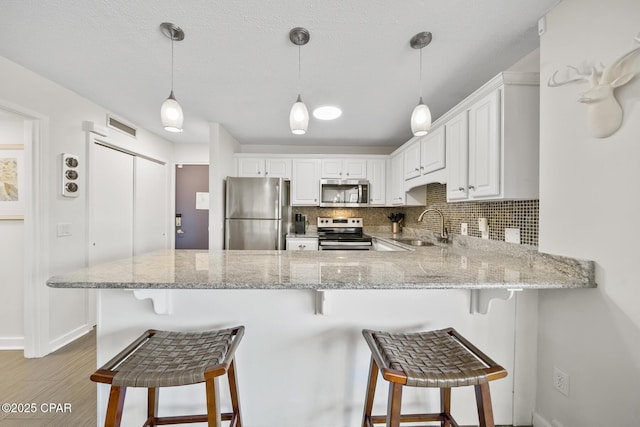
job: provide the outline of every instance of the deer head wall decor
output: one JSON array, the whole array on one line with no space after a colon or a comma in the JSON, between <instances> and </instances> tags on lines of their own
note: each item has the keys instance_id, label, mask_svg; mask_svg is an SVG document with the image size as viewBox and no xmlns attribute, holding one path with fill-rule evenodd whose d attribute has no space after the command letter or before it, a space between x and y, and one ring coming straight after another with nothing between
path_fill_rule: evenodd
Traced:
<instances>
[{"instance_id":1,"label":"deer head wall decor","mask_svg":"<svg viewBox=\"0 0 640 427\"><path fill-rule=\"evenodd\" d=\"M567 65L563 80L558 78L559 69L555 71L548 81L548 87L556 87L575 82L586 82L590 87L578 98L578 102L586 104L588 120L592 134L598 138L607 138L617 131L621 126L624 112L615 96L614 90L630 82L639 71L640 45L615 61L607 67L603 65L584 64L581 68ZM640 32L634 39L636 43L640 43Z\"/></svg>"}]
</instances>

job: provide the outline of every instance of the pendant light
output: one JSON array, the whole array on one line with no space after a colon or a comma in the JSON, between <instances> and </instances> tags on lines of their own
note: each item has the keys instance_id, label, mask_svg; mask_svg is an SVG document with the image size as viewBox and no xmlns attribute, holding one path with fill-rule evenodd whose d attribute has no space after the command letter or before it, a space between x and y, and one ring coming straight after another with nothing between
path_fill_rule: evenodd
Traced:
<instances>
[{"instance_id":1,"label":"pendant light","mask_svg":"<svg viewBox=\"0 0 640 427\"><path fill-rule=\"evenodd\" d=\"M309 114L306 106L303 102L300 93L300 85L301 63L300 59L301 51L301 46L306 45L310 38L309 31L301 27L296 27L291 30L289 34L289 39L293 44L298 46L298 95L296 101L293 105L290 112L290 128L292 133L298 135L305 134L308 128Z\"/></svg>"},{"instance_id":2,"label":"pendant light","mask_svg":"<svg viewBox=\"0 0 640 427\"><path fill-rule=\"evenodd\" d=\"M165 130L172 132L183 132L183 123L184 117L182 109L180 105L175 98L173 90L173 80L174 66L173 62L174 58L174 42L183 40L185 35L182 29L174 24L165 22L160 25L163 34L171 40L171 91L169 96L164 102L161 107L161 120Z\"/></svg>"},{"instance_id":3,"label":"pendant light","mask_svg":"<svg viewBox=\"0 0 640 427\"><path fill-rule=\"evenodd\" d=\"M410 44L412 48L420 50L420 65L419 69L420 73L419 104L414 108L411 118L411 127L412 131L415 136L422 136L427 134L430 129L432 121L431 113L427 105L424 104L422 96L422 49L430 43L432 39L432 35L431 32L421 32L412 37L410 41Z\"/></svg>"}]
</instances>

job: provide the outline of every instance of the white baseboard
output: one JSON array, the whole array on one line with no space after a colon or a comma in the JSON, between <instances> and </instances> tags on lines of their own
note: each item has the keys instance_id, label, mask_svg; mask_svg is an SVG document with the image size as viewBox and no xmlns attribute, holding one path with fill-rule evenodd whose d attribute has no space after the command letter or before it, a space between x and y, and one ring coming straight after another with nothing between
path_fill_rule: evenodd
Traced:
<instances>
[{"instance_id":1,"label":"white baseboard","mask_svg":"<svg viewBox=\"0 0 640 427\"><path fill-rule=\"evenodd\" d=\"M533 427L553 427L552 424L545 419L539 414L535 411L533 411L533 416L532 421Z\"/></svg>"},{"instance_id":2,"label":"white baseboard","mask_svg":"<svg viewBox=\"0 0 640 427\"><path fill-rule=\"evenodd\" d=\"M51 353L62 347L66 345L89 332L93 329L93 325L83 325L73 330L68 332L61 336L51 341L50 340L49 349Z\"/></svg>"},{"instance_id":3,"label":"white baseboard","mask_svg":"<svg viewBox=\"0 0 640 427\"><path fill-rule=\"evenodd\" d=\"M0 350L24 350L24 337L14 337L8 338L0 337Z\"/></svg>"}]
</instances>

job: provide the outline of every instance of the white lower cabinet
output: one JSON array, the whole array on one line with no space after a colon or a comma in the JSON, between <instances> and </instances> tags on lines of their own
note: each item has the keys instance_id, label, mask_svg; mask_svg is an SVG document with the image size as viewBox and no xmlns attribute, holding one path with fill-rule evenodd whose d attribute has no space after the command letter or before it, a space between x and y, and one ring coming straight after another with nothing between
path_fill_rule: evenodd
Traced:
<instances>
[{"instance_id":1,"label":"white lower cabinet","mask_svg":"<svg viewBox=\"0 0 640 427\"><path fill-rule=\"evenodd\" d=\"M319 246L318 239L317 237L291 237L287 236L286 239L286 250L313 250L317 251Z\"/></svg>"}]
</instances>

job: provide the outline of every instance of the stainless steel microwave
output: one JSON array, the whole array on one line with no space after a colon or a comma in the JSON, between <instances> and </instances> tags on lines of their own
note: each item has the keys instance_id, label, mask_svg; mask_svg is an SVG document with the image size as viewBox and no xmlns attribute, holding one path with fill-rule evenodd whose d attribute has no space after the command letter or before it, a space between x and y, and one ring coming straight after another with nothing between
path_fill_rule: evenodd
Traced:
<instances>
[{"instance_id":1,"label":"stainless steel microwave","mask_svg":"<svg viewBox=\"0 0 640 427\"><path fill-rule=\"evenodd\" d=\"M320 182L320 207L357 207L368 206L369 198L369 182L366 180L345 180L323 179Z\"/></svg>"}]
</instances>

